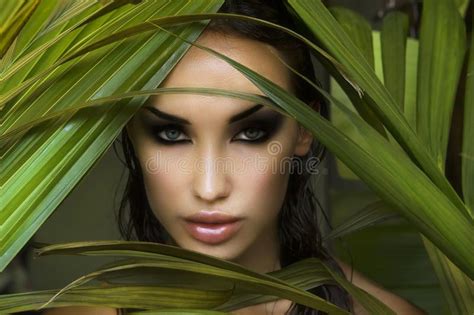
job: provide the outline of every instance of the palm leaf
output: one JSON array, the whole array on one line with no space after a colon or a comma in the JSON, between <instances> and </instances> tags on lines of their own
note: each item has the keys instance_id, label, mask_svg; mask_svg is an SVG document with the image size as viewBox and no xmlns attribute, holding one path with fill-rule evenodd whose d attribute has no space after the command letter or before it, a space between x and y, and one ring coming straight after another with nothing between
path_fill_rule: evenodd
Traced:
<instances>
[{"instance_id":1,"label":"palm leaf","mask_svg":"<svg viewBox=\"0 0 474 315\"><path fill-rule=\"evenodd\" d=\"M464 125L462 151L461 157L462 159L462 179L463 195L467 206L471 212L474 211L474 143L472 140L474 137L474 42L474 36L471 32L471 42L466 79L465 89L464 118Z\"/></svg>"},{"instance_id":2,"label":"palm leaf","mask_svg":"<svg viewBox=\"0 0 474 315\"><path fill-rule=\"evenodd\" d=\"M470 314L473 308L472 304L474 287L472 282L467 275L460 270L428 240L422 236L424 244L438 276L452 314ZM385 85L391 90L392 95L398 95L401 99L400 104L403 104L403 95L407 95L411 99L417 96L416 92L413 88L406 93L398 93L396 89L390 89L390 82L387 78L387 67L394 75L399 75L397 81L404 82L404 72L399 69L405 69L405 62L399 62L405 58L405 46L406 30L402 23L403 16L398 13L391 13L384 19L384 29L389 22L394 28L396 23L398 24L399 38L397 42L396 37L386 40L387 45L393 45L388 49L390 57L384 64ZM412 126L416 126L416 121L414 117L418 116L419 120L426 120L426 113L419 115L415 115L416 105L414 102L408 102L409 106L405 109L405 113ZM443 72L443 65L447 66L451 66L450 62L451 58L446 58L437 62L428 62L431 66L432 71ZM457 89L457 83L453 84L449 82L447 90L442 89L443 95L446 91L448 95ZM411 40L412 46L407 56L411 56L418 51L418 43ZM440 22L432 11L428 11L423 14L436 21L432 21L433 24ZM444 32L431 39L432 42L437 42L438 38L444 36L444 41L448 37ZM407 69L412 73L416 72L417 67L408 65ZM432 107L425 109L432 115L438 113ZM425 58L433 58L430 54L430 49L426 49ZM433 128L427 128L427 132L437 131L440 129L434 126ZM434 30L428 26L425 30L429 35ZM458 12L451 7L450 13L456 16ZM444 107L452 108L453 100L450 104L443 104ZM449 130L449 121L448 127L443 129L446 137ZM442 57L450 54L439 52ZM462 57L463 48L458 49ZM410 83L408 87L416 86L416 84ZM399 90L405 85L400 84ZM382 32L382 40L383 42L384 30ZM425 106L432 106L431 102ZM425 41L424 45L429 46ZM385 48L384 50L384 60L385 58ZM444 159L442 163L444 169ZM453 50L460 48L454 47ZM397 45L401 47L398 50ZM411 74L409 78L414 77ZM398 14L399 18L395 18ZM398 23L395 19L399 19Z\"/></svg>"},{"instance_id":3,"label":"palm leaf","mask_svg":"<svg viewBox=\"0 0 474 315\"><path fill-rule=\"evenodd\" d=\"M440 282L440 285L443 291L448 308L451 314L472 314L474 311L474 282L454 264L426 238L422 237L423 242L427 251L436 273Z\"/></svg>"},{"instance_id":4,"label":"palm leaf","mask_svg":"<svg viewBox=\"0 0 474 315\"><path fill-rule=\"evenodd\" d=\"M444 170L451 123L451 117L465 54L465 34L464 23L457 10L454 3L449 1L428 1L424 3L420 39L418 76L417 125L420 135L428 145L440 168ZM469 278L429 241L422 236L423 242L439 279L450 312L454 314L468 314L474 312L474 284ZM449 32L439 26L445 23L452 26ZM468 210L470 205L466 203Z\"/></svg>"},{"instance_id":5,"label":"palm leaf","mask_svg":"<svg viewBox=\"0 0 474 315\"><path fill-rule=\"evenodd\" d=\"M49 304L48 307L78 306L108 306L118 308L124 307L129 308L143 309L168 308L197 308L210 309L225 302L231 296L232 290L201 290L185 288L176 288L146 285L103 285L86 286L68 291ZM42 291L14 294L0 296L0 311L12 313L41 309L44 303L56 294L56 290L46 290Z\"/></svg>"},{"instance_id":6,"label":"palm leaf","mask_svg":"<svg viewBox=\"0 0 474 315\"><path fill-rule=\"evenodd\" d=\"M98 108L102 106L110 105L110 103L117 102L122 100L140 96L145 96L165 94L185 94L208 95L216 95L230 97L252 101L261 104L271 107L285 115L287 114L274 105L270 100L260 95L227 90L203 88L156 88L158 89L127 92L126 93L98 98L59 110L51 111L44 115L26 122L14 122L9 130L0 135L0 143L5 142L21 135L32 128L48 121L56 119L76 113L80 110Z\"/></svg>"},{"instance_id":7,"label":"palm leaf","mask_svg":"<svg viewBox=\"0 0 474 315\"><path fill-rule=\"evenodd\" d=\"M100 242L83 242L48 246L41 244L44 248L39 250L38 255L50 255L65 254L95 256L124 256L134 258L157 258L175 261L185 259L194 261L237 272L248 272L239 265L225 261L217 260L201 254L195 255L182 249L170 246L162 245L158 245L157 247L149 246L145 243L112 241L102 241ZM322 284L333 284L334 281L322 264L315 264L310 261L302 261L281 269L267 273L290 284L306 290L310 289ZM263 296L260 294L251 294L243 291L241 294L232 296L227 302L217 308L218 310L227 311L274 300L274 296ZM176 277L179 277L179 273L172 273L168 272L160 276L159 280L160 284L165 285L176 284ZM200 282L201 287L205 284L209 284L210 289L214 284L207 278L205 283ZM102 268L108 268L118 265L115 263L103 265ZM192 275L187 274L185 283L189 282ZM179 285L185 285L182 280ZM235 287L234 292L240 291ZM149 275L142 276L147 279ZM254 272L249 275L256 275ZM133 277L138 278L139 274ZM199 283L198 279L194 280Z\"/></svg>"},{"instance_id":8,"label":"palm leaf","mask_svg":"<svg viewBox=\"0 0 474 315\"><path fill-rule=\"evenodd\" d=\"M129 312L129 314L134 315L169 315L176 314L189 315L202 314L211 315L230 314L225 312L211 311L204 310L182 309L159 309L161 310L147 311Z\"/></svg>"},{"instance_id":9,"label":"palm leaf","mask_svg":"<svg viewBox=\"0 0 474 315\"><path fill-rule=\"evenodd\" d=\"M80 278L59 292L58 295L97 277L108 282L117 280L117 275L131 275L124 270L128 271L139 268L135 276L140 277L144 274L140 267L149 266L158 272L161 268L167 269L164 275L173 270L180 271L175 275L171 275L169 280L165 280L167 285L173 282L181 287L193 282L188 275L179 275L185 270L206 275L205 281L197 277L194 282L201 288L207 282L215 278L232 280L236 292L243 289L247 292L277 296L289 299L301 304L318 309L329 309L335 312L342 312L330 304L317 297L310 305L303 295L309 295L294 284L302 285L304 289L314 287L322 283L338 283L344 287L373 314L391 314L390 310L382 303L362 290L356 287L340 276L334 273L318 259L314 258L305 259L280 270L266 274L256 273L237 264L223 260L207 255L167 245L143 242L104 241L100 242L80 242L65 244L49 245L38 250L37 255L65 254L108 255L118 255L143 259L148 259L113 263L103 267L103 269ZM232 301L215 309L227 311L234 309L238 304L239 307L247 306L249 301L256 303L256 299L248 299L247 293L245 303ZM325 307L317 303L328 303ZM161 277L156 281L163 281ZM193 288L197 288L195 283Z\"/></svg>"},{"instance_id":10,"label":"palm leaf","mask_svg":"<svg viewBox=\"0 0 474 315\"><path fill-rule=\"evenodd\" d=\"M462 213L456 207L408 158L402 151L395 147L357 116L319 87L313 85L323 95L344 111L349 118L363 135L365 140L361 145L354 142L338 130L307 105L272 82L246 67L221 54L207 48L194 44L194 45L211 53L229 63L243 74L279 106L286 111L312 133L339 158L347 165L376 192L396 208L439 247L464 271L469 275L474 273L474 262L471 258L470 249L470 244L474 234L474 230L470 220ZM450 225L446 224L445 217L450 217Z\"/></svg>"},{"instance_id":11,"label":"palm leaf","mask_svg":"<svg viewBox=\"0 0 474 315\"><path fill-rule=\"evenodd\" d=\"M446 159L446 154L453 106L465 53L465 30L464 23L453 2L449 0L429 0L423 2L423 16L421 24L418 69L417 114L417 130L420 137L429 149L439 168L443 171ZM442 25L450 25L449 31Z\"/></svg>"},{"instance_id":12,"label":"palm leaf","mask_svg":"<svg viewBox=\"0 0 474 315\"><path fill-rule=\"evenodd\" d=\"M334 54L340 62L335 69L342 70L344 74L342 77L351 80L351 86L357 85L362 87L366 98L369 104L379 116L381 120L389 126L392 126L390 130L400 142L408 153L425 171L441 190L437 189L431 182L408 158L404 153L393 147L391 147L389 143L362 120L346 110L344 106L338 105L345 113L362 134L366 137L367 141L359 146L346 135L340 132L318 116L303 104L283 91L278 88L244 67L222 56L218 56L223 58L246 75L270 97L280 108L299 121L307 128L312 131L315 136L321 137L327 146L333 149L337 155L342 156L344 161L360 175L362 170L367 171L369 165L375 167L366 175L360 177L372 184L376 191L396 205L400 207L401 212L413 222L438 246L445 252L466 272L472 276L473 269L472 262L467 255L470 237L472 234L472 217L467 214L466 207L456 195L449 184L436 166L434 162L429 160L427 148L421 145L419 148L414 148L420 144L416 137L412 139L412 131L408 122L403 120L403 115L399 116L401 112L394 106L398 103L383 86L379 81L373 81L373 73L368 62L356 63L354 67L350 64L351 58L345 58L344 54L347 53L347 47L345 47L342 54ZM60 56L74 56L66 61L73 61L68 65L57 65L55 72L50 76L45 78L41 77L39 83L46 87L48 82L57 82L64 83L57 90L68 88L67 87L74 86L72 81L66 81L62 75L68 71L78 70L78 65L83 62L92 64L96 60L100 60L100 56L110 47L104 46L109 44L113 47L121 47L122 49L126 47L123 43L115 43L115 40L108 43L103 41L99 46L86 46L93 41L84 40L83 42L87 50L82 50L83 55L80 54L75 56L74 53L81 52L81 50L72 50L70 54L65 54L67 48L69 44L83 38L99 38L98 33L94 33L94 36L82 37L77 34L73 34L74 30L71 31L72 36L66 41L61 44L58 49L59 53L56 50L56 55L47 62L40 63L33 58L27 62L31 62L23 73L16 71L12 77L16 76L16 84L23 81L25 77L40 73L38 71L47 67L57 61ZM20 163L6 166L6 170L10 172L9 175L15 175L14 169L20 165L25 165L25 168L34 166L39 168L39 164L35 164L30 154L40 151L41 143L46 143L52 140L53 130L60 130L65 127L67 132L69 127L75 127L64 123L69 117L66 116L64 121L57 120L44 126L38 126L32 129L18 142L13 143L15 146L10 142L8 146L2 147L1 154L5 157L9 157L9 162L13 163L19 158ZM125 81L123 82L113 82L99 90L95 90L91 89L82 94L79 100L83 105L90 99L109 95L113 93L123 93L129 91L122 87L126 85ZM110 131L107 139L113 139L117 133L126 121L142 103L145 98L142 97L128 102L121 102L122 108L125 103L131 107L127 111L123 110L123 116L120 121L117 119L113 120L115 123L114 128L115 135ZM148 80L141 78L143 80L134 88L138 89L145 88L150 88L159 83L160 79L166 75L165 71L169 71L172 66L171 64L177 60L178 56L172 56L176 59L171 59L168 54L168 60L163 59L161 65L165 64L169 67L161 72L161 78L152 78ZM44 186L39 189L49 189L45 183L52 178L48 177L43 181L39 180L39 176L49 174L52 168L48 169L44 166L36 173L40 175L33 179L33 183L28 183L25 177L21 178L23 187L26 182L26 190L33 191L33 187L37 186L38 182ZM13 195L11 192L19 189L20 185L11 185L15 190L10 191L10 206L16 203L23 206L27 201L34 204L29 208L33 210L36 205L41 204L39 200L27 199L25 194ZM16 99L12 98L12 103L6 105L7 107L12 104L21 104L34 97L42 97L51 91L45 88L40 94L28 93L24 97ZM8 217L13 211L7 213L3 211L0 214L0 222L9 219L10 226L16 227L12 222L21 222L21 224L25 224L23 215L26 211L15 217ZM402 187L405 183L395 176L400 176L400 174L405 174L407 179L414 180L412 184L413 192L408 192L406 187ZM195 33L186 33L184 27L172 29L176 32L182 31L180 35L189 39L194 38L199 31L195 29ZM84 23L96 16L100 10L92 14L89 14L87 19L82 19L81 23L71 24L77 27L88 26ZM440 218L446 217L446 214L452 214L453 218L448 226L441 222ZM99 24L107 22L112 15L106 15L92 22ZM53 209L58 202L59 198L51 198L47 200L48 206ZM149 34L143 34L132 40L136 42L149 40ZM50 155L49 161L63 161L67 158L60 159L60 153ZM88 162L81 165L91 165L93 161L101 154L90 154ZM87 111L81 112L74 111L74 114L70 113L70 117L83 117L87 114ZM352 50L351 43L342 43L349 46L349 57L353 54L357 57L358 49ZM98 143L94 149L101 153L106 146L107 140L100 145ZM373 302L367 295L362 293L361 300L369 304ZM345 142L349 148L347 153L342 152L343 150L340 144ZM2 185L12 178L7 177L3 178L3 165L2 167L2 180L0 184ZM383 184L387 179L390 183L394 182L396 187L393 188ZM67 103L67 98L53 98L54 101ZM393 168L392 170L386 169L383 165L387 160ZM43 138L38 137L39 141L33 137L39 131L43 132ZM361 293L353 288L348 287L348 291L356 295ZM66 190L75 184L73 182L79 179L69 180ZM85 166L82 173L76 169L75 172L81 177L88 167ZM81 73L77 78L83 80L88 73ZM183 47L177 43L180 42L168 40L176 45L171 48ZM79 153L75 156L69 156L69 163L78 157ZM100 67L94 67L95 73L101 73ZM394 154L400 161L389 157L388 154ZM105 81L95 80L96 87ZM35 49L34 45L30 45L24 53L28 53L28 49ZM85 150L86 143L84 142L79 150ZM34 84L28 92L35 91L36 86ZM342 283L343 279L338 279L343 286L347 287L347 283ZM9 61L14 60L10 50ZM118 107L114 106L115 112L119 114ZM323 17L328 17L324 11L321 11ZM69 100L78 96L69 95ZM434 213L428 213L428 208L432 209ZM61 112L61 105L55 108ZM459 227L459 230L453 230L453 226ZM35 226L27 233L33 233ZM349 160L355 157L356 162L352 162ZM66 163L62 163L62 167L68 167ZM112 109L108 107L103 111L109 111ZM42 221L48 216L43 214ZM325 39L326 46L330 39ZM41 101L46 104L46 97ZM383 114L386 109L389 115ZM118 17L114 22L121 21ZM60 178L57 172L55 178ZM136 79L133 74L129 77ZM3 232L1 229L4 225L0 225L0 231ZM90 105L90 109L97 109ZM330 52L335 53L333 48ZM335 27L336 33L339 29ZM22 143L26 143L26 145L21 146ZM9 184L17 182L10 181ZM89 129L94 125L90 124ZM329 139L334 136L336 139ZM41 47L38 43L36 47ZM112 75L112 73L107 73L107 75ZM363 77L368 73L368 77ZM61 177L65 174L61 172ZM434 196L434 200L429 199ZM27 214L31 217L31 212ZM87 34L87 31L81 30ZM338 101L331 100L335 103ZM104 28L100 31L104 32ZM336 46L340 42L336 42ZM50 47L54 47L53 43ZM47 113L46 109L43 113ZM10 236L10 240L14 239ZM333 277L337 279L337 275ZM43 107L43 110L48 108ZM10 150L14 148L17 150ZM65 153L68 151L61 151ZM438 219L435 217L439 215ZM8 232L12 230L5 230Z\"/></svg>"},{"instance_id":13,"label":"palm leaf","mask_svg":"<svg viewBox=\"0 0 474 315\"><path fill-rule=\"evenodd\" d=\"M465 16L465 14L469 6L470 0L456 0L454 1L458 8L459 12L462 16Z\"/></svg>"},{"instance_id":14,"label":"palm leaf","mask_svg":"<svg viewBox=\"0 0 474 315\"><path fill-rule=\"evenodd\" d=\"M121 26L117 26L118 31L113 27L117 24L117 20L107 25L107 30L100 30L93 29L89 35L84 38L79 37L75 34L69 34L77 29L77 24L63 32L58 36L53 36L56 34L47 34L53 37L46 43L40 46L18 61L10 67L0 77L0 90L4 92L0 97L0 109L10 100L24 90L43 78L52 71L64 63L105 46L145 32L155 30L161 26L177 24L188 22L205 20L211 18L221 18L247 20L264 25L270 26L285 32L307 44L315 51L329 60L337 67L339 64L320 48L304 37L289 29L270 22L255 18L233 14L220 14L199 14L172 16L166 16L156 19L151 19L145 22L134 25L128 28L122 29L124 24L123 17L119 20ZM41 64L41 72L37 74L39 67L32 62L37 55L43 54L54 44L58 47L68 47L62 43L61 45L56 43L64 40L68 44L74 41L75 43L72 48L67 48L71 51L64 55L63 49L55 53L59 56L53 55L57 59L50 60ZM24 72L28 72L33 64L35 67L35 75L24 81L22 76ZM87 42L97 37L101 38L91 43ZM130 23L129 18L126 18L127 23ZM105 33L103 37L100 37L101 33ZM86 21L92 18L87 16ZM95 17L97 13L91 15ZM114 28L113 32L109 31ZM11 79L12 75L15 79Z\"/></svg>"},{"instance_id":15,"label":"palm leaf","mask_svg":"<svg viewBox=\"0 0 474 315\"><path fill-rule=\"evenodd\" d=\"M147 97L139 97L119 102L98 111L85 110L42 125L30 130L20 139L2 146L0 152L2 159L0 185L2 189L2 199L0 215L0 270L3 270L8 263L57 206L113 141L128 120L142 104ZM137 36L132 40L121 42L86 55L66 67L60 67L51 75L55 77L55 85L50 85L39 95L32 93L23 95L15 104L28 104L15 109L27 116L36 117L35 111L49 108L53 103L58 109L93 98L134 90L154 88L160 83L186 50L186 46L181 42L161 32ZM123 6L115 13L122 18L125 27L159 16L174 15L178 12L185 14L214 11L220 6L221 1L192 1L183 6L179 2L156 1L141 3L135 6ZM198 36L204 24L175 27L176 32L191 40ZM109 14L94 21L94 23L107 23L107 19L114 15ZM69 45L60 41L61 51ZM10 104L6 105L2 114L8 113ZM80 36L87 36L87 32L83 31Z\"/></svg>"},{"instance_id":16,"label":"palm leaf","mask_svg":"<svg viewBox=\"0 0 474 315\"><path fill-rule=\"evenodd\" d=\"M0 30L0 58L2 58L7 50L11 45L30 17L36 9L39 4L39 0L30 1L21 6L19 2L15 2L8 4L4 3L5 1L1 2L3 14L9 14L3 17L0 21L7 21L1 25Z\"/></svg>"},{"instance_id":17,"label":"palm leaf","mask_svg":"<svg viewBox=\"0 0 474 315\"><path fill-rule=\"evenodd\" d=\"M49 3L49 5L42 1L37 11L42 13L35 15L30 19L16 40L20 44L9 48L14 51L11 56L9 62L3 62L3 70L0 76L0 90L2 93L0 104L0 109L3 109L5 102L12 98L10 89L20 90L17 86L24 81L27 76L32 76L52 63L63 53L67 50L72 41L81 39L81 37L95 33L95 28L91 28L89 24L84 25L84 21L89 21L93 17L98 18L101 12L105 13L109 11L108 7L96 2L88 1L75 5L70 2ZM130 8L116 9L104 19L106 19L114 14L132 11ZM93 23L94 27L103 26L104 17ZM37 33L38 29L44 28L44 31ZM45 22L43 14L48 14ZM37 26L43 22L42 28ZM115 7L114 3L108 6Z\"/></svg>"},{"instance_id":18,"label":"palm leaf","mask_svg":"<svg viewBox=\"0 0 474 315\"><path fill-rule=\"evenodd\" d=\"M431 179L448 197L464 216L472 221L472 217L459 197L440 170L426 148L416 135L393 98L380 81L360 51L330 13L319 0L310 0L306 1L296 0L289 0L289 3L298 15L310 30L315 35L342 66L349 78L357 84L369 98L369 103L372 109L407 153L426 173Z\"/></svg>"},{"instance_id":19,"label":"palm leaf","mask_svg":"<svg viewBox=\"0 0 474 315\"><path fill-rule=\"evenodd\" d=\"M396 215L384 202L379 200L380 201L373 202L367 205L362 209L352 216L346 220L341 224L333 229L323 238L330 239L345 236L356 231L363 229L367 227L381 222L396 217Z\"/></svg>"},{"instance_id":20,"label":"palm leaf","mask_svg":"<svg viewBox=\"0 0 474 315\"><path fill-rule=\"evenodd\" d=\"M467 314L472 312L472 300L474 288L471 280L460 270L427 239L422 237L423 241L441 283L451 314ZM400 82L400 90L404 85L404 71L399 71L404 68L406 28L402 23L403 16L396 17L400 13L393 13L385 18L384 26L390 23L394 29L398 22L398 37L385 40L392 47L387 49L389 58L385 61L386 50L383 51L385 84L391 91L393 95L397 95L400 99L399 103L403 104L403 97L405 93L398 93L397 89L390 88L390 82L387 78L387 68L392 74L394 82ZM445 52L440 52L442 59L434 61L431 50L430 44L434 43L443 45L443 40L447 41L448 34L444 32L440 35L432 36L433 28L426 26L425 31L431 42L421 44L428 47L424 55L420 55L420 59L426 58L432 73L438 72L438 81L442 77L441 73L445 71L442 67L451 66L449 54ZM446 121L447 127L439 128L434 125L426 127L426 132L431 134L427 138L436 139L435 133L441 133L447 139L450 121ZM438 87L435 94L432 90L424 92L431 97L437 98L436 93L449 94L453 95L457 88L457 82L447 84L447 89ZM417 115L421 121L430 119L425 117L428 111L430 115L440 115L432 108L441 106L432 102L425 105L425 112ZM462 58L463 49L454 45L454 47L443 47L443 49L458 53L457 59L459 69ZM405 113L415 127L414 111L416 104L412 103ZM429 16L431 20L431 25L439 25L440 17L427 10L424 15ZM447 17L453 16L458 19L455 7L443 7L450 12ZM448 111L452 110L454 100L442 102L442 106L446 107ZM443 160L440 168L444 169L444 157L439 158ZM424 82L421 73L418 77L420 82ZM382 41L384 34L384 29L382 33ZM437 14L442 15L442 10ZM415 65L412 69L418 69ZM431 78L428 74L426 77Z\"/></svg>"},{"instance_id":21,"label":"palm leaf","mask_svg":"<svg viewBox=\"0 0 474 315\"><path fill-rule=\"evenodd\" d=\"M391 12L384 18L381 33L382 60L383 66L384 84L402 110L404 110L405 94L406 43L407 39L409 23L408 18L405 14L398 12Z\"/></svg>"},{"instance_id":22,"label":"palm leaf","mask_svg":"<svg viewBox=\"0 0 474 315\"><path fill-rule=\"evenodd\" d=\"M167 245L142 242L103 241L101 242L82 242L47 246L39 250L38 255L64 254L115 255L131 257L136 259L116 262L78 279L52 296L50 291L33 292L26 294L6 295L0 298L0 311L10 311L38 309L40 302L47 302L42 307L73 305L104 305L116 307L135 307L149 309L160 307L210 307L209 302L216 303L212 308L227 309L258 302L254 298L244 302L240 301L217 307L230 297L229 293L244 290L248 297L248 293L283 297L310 307L323 310L331 314L345 314L348 313L314 295L268 274L260 274L246 269L239 265L203 254ZM362 300L367 309L376 314L382 313L387 314L392 313L383 304L337 275L331 275L331 271L316 258L310 258L289 266L287 270L281 270L273 274L286 273L287 281L290 276L293 283L297 279L303 279L308 283L319 281L327 282L328 278L348 288L357 298ZM106 281L101 287L109 294L96 296L97 287L83 286L92 279ZM214 288L220 286L215 295L211 295L199 305L199 294L209 289L209 281ZM133 280L136 276L141 283L143 275L147 275L149 286L137 285ZM126 285L131 287L129 296L117 295L127 292ZM153 300L149 298L150 292L156 292ZM127 283L116 283L121 279L127 279ZM323 275L318 279L314 276L318 273ZM21 303L21 308L12 308ZM169 295L174 295L175 299L169 299ZM148 298L145 303L143 298Z\"/></svg>"},{"instance_id":23,"label":"palm leaf","mask_svg":"<svg viewBox=\"0 0 474 315\"><path fill-rule=\"evenodd\" d=\"M363 56L371 67L373 69L375 66L374 59L372 35L371 25L361 16L350 10L340 7L332 7L330 11L338 22L340 23L346 33L350 35L350 38L361 51ZM368 99L356 89L354 89L353 85L328 62L324 62L325 67L331 70L331 73L343 89L362 118L370 124L383 135L386 136L386 131L378 118L368 104Z\"/></svg>"}]
</instances>

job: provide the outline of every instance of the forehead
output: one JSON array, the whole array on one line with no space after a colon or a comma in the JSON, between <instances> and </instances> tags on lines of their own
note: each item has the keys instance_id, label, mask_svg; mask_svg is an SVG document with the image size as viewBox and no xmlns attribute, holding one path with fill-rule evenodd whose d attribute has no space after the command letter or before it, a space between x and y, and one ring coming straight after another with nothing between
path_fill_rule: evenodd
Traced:
<instances>
[{"instance_id":1,"label":"forehead","mask_svg":"<svg viewBox=\"0 0 474 315\"><path fill-rule=\"evenodd\" d=\"M242 74L226 62L211 54L196 47L192 46L170 73L162 84L162 87L201 87L225 89L250 93L263 94L259 89ZM273 81L275 83L286 89L290 89L290 72L278 58L279 54L277 50L268 44L236 35L230 34L224 34L212 31L206 31L198 38L197 43L212 49L231 58ZM159 96L161 99L167 96Z\"/></svg>"}]
</instances>

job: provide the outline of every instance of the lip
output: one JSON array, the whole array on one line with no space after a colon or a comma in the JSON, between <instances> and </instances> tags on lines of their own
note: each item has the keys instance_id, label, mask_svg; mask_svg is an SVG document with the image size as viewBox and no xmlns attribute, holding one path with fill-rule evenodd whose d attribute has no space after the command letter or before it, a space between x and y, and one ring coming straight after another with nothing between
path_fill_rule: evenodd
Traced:
<instances>
[{"instance_id":1,"label":"lip","mask_svg":"<svg viewBox=\"0 0 474 315\"><path fill-rule=\"evenodd\" d=\"M233 216L221 211L216 211L202 210L197 213L186 217L186 221L197 223L220 224L231 223L240 220L240 218Z\"/></svg>"},{"instance_id":2,"label":"lip","mask_svg":"<svg viewBox=\"0 0 474 315\"><path fill-rule=\"evenodd\" d=\"M191 216L185 217L185 227L189 234L195 239L208 244L219 244L231 238L239 230L242 225L242 221L241 218L235 217L219 211L207 211L203 210Z\"/></svg>"}]
</instances>

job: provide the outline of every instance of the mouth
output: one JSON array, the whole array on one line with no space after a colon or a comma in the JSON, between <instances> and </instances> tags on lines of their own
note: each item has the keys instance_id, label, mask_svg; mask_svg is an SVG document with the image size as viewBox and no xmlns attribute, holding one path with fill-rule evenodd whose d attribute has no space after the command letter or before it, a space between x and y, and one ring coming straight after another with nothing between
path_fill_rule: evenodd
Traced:
<instances>
[{"instance_id":1,"label":"mouth","mask_svg":"<svg viewBox=\"0 0 474 315\"><path fill-rule=\"evenodd\" d=\"M209 244L219 244L231 238L239 230L242 225L242 218L235 217L219 211L201 211L196 214L185 218L185 228L192 237L199 241Z\"/></svg>"}]
</instances>

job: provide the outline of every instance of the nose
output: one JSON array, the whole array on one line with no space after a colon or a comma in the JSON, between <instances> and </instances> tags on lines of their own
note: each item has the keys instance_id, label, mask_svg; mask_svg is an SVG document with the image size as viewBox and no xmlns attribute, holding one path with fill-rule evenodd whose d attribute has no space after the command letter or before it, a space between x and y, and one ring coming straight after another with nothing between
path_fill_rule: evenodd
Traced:
<instances>
[{"instance_id":1,"label":"nose","mask_svg":"<svg viewBox=\"0 0 474 315\"><path fill-rule=\"evenodd\" d=\"M226 160L222 158L218 158L216 154L201 154L194 172L193 185L194 193L197 197L209 203L226 197L230 194L230 184L227 171L226 173Z\"/></svg>"}]
</instances>

